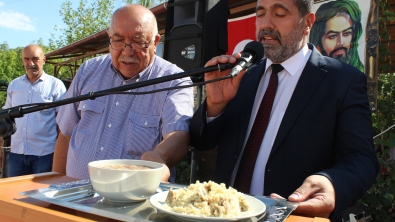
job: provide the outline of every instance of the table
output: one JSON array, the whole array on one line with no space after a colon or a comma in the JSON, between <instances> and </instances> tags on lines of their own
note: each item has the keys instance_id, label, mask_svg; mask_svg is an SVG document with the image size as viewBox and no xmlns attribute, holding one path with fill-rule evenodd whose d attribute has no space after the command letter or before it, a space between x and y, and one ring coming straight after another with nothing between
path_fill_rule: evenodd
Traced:
<instances>
[{"instance_id":1,"label":"table","mask_svg":"<svg viewBox=\"0 0 395 222\"><path fill-rule=\"evenodd\" d=\"M42 188L45 188L52 184L64 183L78 180L80 179L73 178L54 172L49 172L47 173L36 174L17 177L7 178L0 179L0 218L2 222L32 221L43 222L49 222L53 221L62 222L79 221L83 222L100 221L119 221L112 219L71 209L32 198L19 195L20 192ZM291 215L284 222L329 222L329 219L303 217Z\"/></svg>"}]
</instances>

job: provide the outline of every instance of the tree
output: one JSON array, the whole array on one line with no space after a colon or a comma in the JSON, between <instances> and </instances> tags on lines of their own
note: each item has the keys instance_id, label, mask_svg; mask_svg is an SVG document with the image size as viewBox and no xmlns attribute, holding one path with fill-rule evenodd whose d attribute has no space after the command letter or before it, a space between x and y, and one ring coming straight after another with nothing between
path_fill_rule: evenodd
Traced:
<instances>
[{"instance_id":1,"label":"tree","mask_svg":"<svg viewBox=\"0 0 395 222\"><path fill-rule=\"evenodd\" d=\"M0 80L4 83L8 84L10 81L19 76L25 73L22 62L21 57L22 49L21 47L13 49L9 49L8 44L0 44ZM1 107L5 104L6 94L4 91L0 93L0 103Z\"/></svg>"},{"instance_id":2,"label":"tree","mask_svg":"<svg viewBox=\"0 0 395 222\"><path fill-rule=\"evenodd\" d=\"M63 2L59 11L61 17L66 26L64 28L60 27L55 27L55 30L58 30L62 32L60 36L56 37L52 33L49 41L48 52L64 47L72 43L94 34L108 27L114 8L115 0L100 0L94 1L89 5L87 0L80 0L78 7L74 10L72 3L68 0ZM62 67L59 71L58 78L71 78L71 70L66 67Z\"/></svg>"},{"instance_id":3,"label":"tree","mask_svg":"<svg viewBox=\"0 0 395 222\"><path fill-rule=\"evenodd\" d=\"M121 1L121 4L132 4L130 3L140 4L146 7L150 7L154 4L158 4L166 0L100 0L92 2L88 7L88 0L80 0L79 5L77 9L73 9L72 4L69 0L62 3L61 9L59 12L63 18L63 22L66 24L66 28L55 27L55 30L60 30L62 33L60 37L55 41L52 40L56 38L51 34L50 47L52 50L63 47L86 37L104 29L108 27L114 8L114 3Z\"/></svg>"},{"instance_id":4,"label":"tree","mask_svg":"<svg viewBox=\"0 0 395 222\"><path fill-rule=\"evenodd\" d=\"M124 0L124 2L128 4L132 4L133 3L142 5L148 8L154 5L156 5L160 3L167 1L165 0Z\"/></svg>"}]
</instances>

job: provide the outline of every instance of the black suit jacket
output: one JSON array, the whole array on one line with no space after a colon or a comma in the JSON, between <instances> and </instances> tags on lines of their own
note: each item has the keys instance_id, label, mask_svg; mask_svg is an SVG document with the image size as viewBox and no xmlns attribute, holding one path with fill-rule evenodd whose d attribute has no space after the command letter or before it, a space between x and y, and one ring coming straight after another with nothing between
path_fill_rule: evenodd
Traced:
<instances>
[{"instance_id":1,"label":"black suit jacket","mask_svg":"<svg viewBox=\"0 0 395 222\"><path fill-rule=\"evenodd\" d=\"M285 113L276 137L266 166L265 173L264 195L275 193L287 197L300 186L307 177L314 174L323 175L330 179L336 190L336 207L330 218L334 221L341 221L341 212L353 205L370 187L374 182L379 170L379 165L374 150L371 117L367 96L366 76L354 67L330 58L322 56L313 45L309 44L312 53L300 77ZM265 58L259 65L251 69L243 76L236 96L228 104L225 111L211 123L206 124L206 107L204 102L195 113L191 121L190 129L192 145L199 150L207 150L218 146L218 152L215 173L215 182L229 184L230 179L244 142L257 89L266 64Z\"/></svg>"}]
</instances>

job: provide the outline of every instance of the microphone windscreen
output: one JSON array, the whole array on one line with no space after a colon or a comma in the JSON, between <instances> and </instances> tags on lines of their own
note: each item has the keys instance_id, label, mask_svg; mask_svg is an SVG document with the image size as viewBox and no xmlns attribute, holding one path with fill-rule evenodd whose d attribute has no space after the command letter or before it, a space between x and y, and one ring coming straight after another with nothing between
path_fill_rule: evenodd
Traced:
<instances>
[{"instance_id":1,"label":"microphone windscreen","mask_svg":"<svg viewBox=\"0 0 395 222\"><path fill-rule=\"evenodd\" d=\"M247 43L244 48L243 53L250 53L252 56L253 54L254 60L252 63L258 64L257 63L263 58L264 54L264 49L263 45L259 42L255 41L250 41L252 42Z\"/></svg>"}]
</instances>

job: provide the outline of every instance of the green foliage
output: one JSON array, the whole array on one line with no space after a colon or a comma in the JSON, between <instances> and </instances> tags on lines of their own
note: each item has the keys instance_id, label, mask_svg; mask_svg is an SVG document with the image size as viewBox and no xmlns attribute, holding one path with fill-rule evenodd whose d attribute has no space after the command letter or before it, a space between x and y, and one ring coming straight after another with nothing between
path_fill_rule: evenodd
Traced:
<instances>
[{"instance_id":1,"label":"green foliage","mask_svg":"<svg viewBox=\"0 0 395 222\"><path fill-rule=\"evenodd\" d=\"M389 46L391 37L386 27L389 22L391 22L395 21L395 13L392 11L390 6L386 0L379 0L380 13L379 20L379 26L380 36L381 42L387 41L387 44L379 44L379 60L381 64L379 68L379 72L382 73L386 73L391 68L391 64L388 58L391 53L390 48Z\"/></svg>"},{"instance_id":2,"label":"green foliage","mask_svg":"<svg viewBox=\"0 0 395 222\"><path fill-rule=\"evenodd\" d=\"M379 162L383 169L381 174L378 175L376 181L366 194L359 202L365 203L368 205L372 215L375 220L374 221L395 221L395 201L394 197L395 191L395 160L388 159L388 148L384 152L378 155ZM384 158L381 156L387 156Z\"/></svg>"},{"instance_id":3,"label":"green foliage","mask_svg":"<svg viewBox=\"0 0 395 222\"><path fill-rule=\"evenodd\" d=\"M130 4L139 4L144 6L148 8L150 7L166 1L167 0L124 0L125 3Z\"/></svg>"},{"instance_id":4,"label":"green foliage","mask_svg":"<svg viewBox=\"0 0 395 222\"><path fill-rule=\"evenodd\" d=\"M59 12L62 19L66 26L64 27L55 27L55 30L59 30L62 33L57 39L53 33L49 41L48 52L64 47L98 32L108 27L114 8L114 0L97 0L88 5L88 0L80 0L79 5L75 9L69 0L65 0L62 4ZM71 78L72 74L72 69L68 66L62 66L59 71L58 78L63 79ZM61 59L51 62L61 62L68 59ZM83 62L81 60L77 61L77 67ZM51 74L53 72L53 68L51 65L47 68L52 68Z\"/></svg>"},{"instance_id":5,"label":"green foliage","mask_svg":"<svg viewBox=\"0 0 395 222\"><path fill-rule=\"evenodd\" d=\"M377 104L378 110L372 116L373 127L375 131L375 135L377 135L385 130L395 123L395 114L393 111L395 107L395 73L390 73L386 74L380 73L378 80L378 89ZM376 138L374 142L381 145L380 149L384 149L384 147L393 147L394 145L395 135L394 131L390 130L381 136Z\"/></svg>"},{"instance_id":6,"label":"green foliage","mask_svg":"<svg viewBox=\"0 0 395 222\"><path fill-rule=\"evenodd\" d=\"M23 48L19 47L20 48L10 49L7 44L0 44L0 80L8 84L10 81L24 74L25 72L22 61L21 57L22 51ZM6 91L0 92L0 104L1 108L5 103L6 97L6 92L4 92Z\"/></svg>"},{"instance_id":7,"label":"green foliage","mask_svg":"<svg viewBox=\"0 0 395 222\"><path fill-rule=\"evenodd\" d=\"M62 3L61 9L59 12L66 26L65 28L60 27L56 27L55 30L60 30L62 33L59 38L55 41L50 41L50 48L56 49L70 44L102 30L108 27L114 7L114 0L98 0L92 3L88 7L88 0L80 0L78 7L74 10L72 3L68 0L67 0Z\"/></svg>"},{"instance_id":8,"label":"green foliage","mask_svg":"<svg viewBox=\"0 0 395 222\"><path fill-rule=\"evenodd\" d=\"M368 205L371 211L374 221L395 221L395 201L394 197L395 191L395 160L391 160L389 154L389 150L394 147L395 137L395 133L393 129L395 122L395 73L390 73L391 62L388 58L391 53L387 44L379 44L379 59L380 63L378 81L377 111L372 116L372 121L374 132L376 136L374 142L378 152L377 156L382 169L374 184L360 201ZM395 15L390 6L386 0L379 0L380 11L379 22L380 38L382 42L390 42L391 37L385 25L395 20Z\"/></svg>"},{"instance_id":9,"label":"green foliage","mask_svg":"<svg viewBox=\"0 0 395 222\"><path fill-rule=\"evenodd\" d=\"M191 162L191 156L189 151L188 153L180 163L176 165L176 183L181 184L189 185L190 183Z\"/></svg>"}]
</instances>

